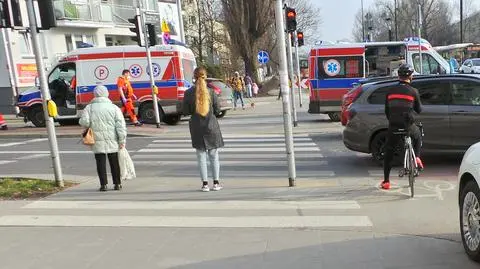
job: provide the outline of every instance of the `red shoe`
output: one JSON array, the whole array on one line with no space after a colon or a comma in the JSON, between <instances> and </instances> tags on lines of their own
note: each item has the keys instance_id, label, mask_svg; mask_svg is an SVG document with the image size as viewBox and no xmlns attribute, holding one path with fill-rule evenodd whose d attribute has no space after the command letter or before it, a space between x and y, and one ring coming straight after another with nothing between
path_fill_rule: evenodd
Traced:
<instances>
[{"instance_id":1,"label":"red shoe","mask_svg":"<svg viewBox=\"0 0 480 269\"><path fill-rule=\"evenodd\" d=\"M419 169L419 170L423 170L424 168L422 160L418 157L416 157L416 162Z\"/></svg>"},{"instance_id":2,"label":"red shoe","mask_svg":"<svg viewBox=\"0 0 480 269\"><path fill-rule=\"evenodd\" d=\"M390 182L382 182L381 184L381 188L385 190L386 190L390 189L391 185L390 187Z\"/></svg>"}]
</instances>

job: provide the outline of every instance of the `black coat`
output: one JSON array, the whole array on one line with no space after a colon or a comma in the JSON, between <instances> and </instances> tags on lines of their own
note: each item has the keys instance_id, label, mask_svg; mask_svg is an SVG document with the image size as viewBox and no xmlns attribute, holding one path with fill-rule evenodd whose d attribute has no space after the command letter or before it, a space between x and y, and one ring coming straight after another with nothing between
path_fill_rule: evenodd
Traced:
<instances>
[{"instance_id":1,"label":"black coat","mask_svg":"<svg viewBox=\"0 0 480 269\"><path fill-rule=\"evenodd\" d=\"M224 146L224 142L220 128L216 116L221 113L217 95L211 90L209 90L211 99L211 108L206 116L204 117L196 113L195 94L195 87L192 87L185 92L183 103L183 111L184 115L191 115L189 125L193 148L201 150L206 150L219 148Z\"/></svg>"}]
</instances>

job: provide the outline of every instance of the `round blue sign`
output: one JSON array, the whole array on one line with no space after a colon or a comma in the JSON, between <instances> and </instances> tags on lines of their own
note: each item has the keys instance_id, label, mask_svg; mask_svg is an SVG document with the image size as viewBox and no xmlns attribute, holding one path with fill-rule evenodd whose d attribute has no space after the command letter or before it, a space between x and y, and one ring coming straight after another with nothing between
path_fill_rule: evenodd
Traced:
<instances>
[{"instance_id":1,"label":"round blue sign","mask_svg":"<svg viewBox=\"0 0 480 269\"><path fill-rule=\"evenodd\" d=\"M269 60L269 54L265 51L259 51L257 57L260 64L266 64Z\"/></svg>"}]
</instances>

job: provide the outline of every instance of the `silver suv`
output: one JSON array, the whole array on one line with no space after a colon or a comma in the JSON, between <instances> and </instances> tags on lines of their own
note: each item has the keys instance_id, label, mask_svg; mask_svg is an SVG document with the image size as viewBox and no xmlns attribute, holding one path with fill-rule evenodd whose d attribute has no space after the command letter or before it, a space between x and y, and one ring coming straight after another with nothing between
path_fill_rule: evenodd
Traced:
<instances>
[{"instance_id":1,"label":"silver suv","mask_svg":"<svg viewBox=\"0 0 480 269\"><path fill-rule=\"evenodd\" d=\"M473 144L480 141L480 94L480 75L471 75L452 74L448 75L424 76L413 79L412 86L418 89L423 107L423 112L416 118L423 124L424 132L422 152L454 152L463 153ZM383 163L384 148L388 123L384 111L385 96L390 87L398 83L398 80L387 80L366 84L362 86L354 101L347 109L347 123L343 133L343 141L346 147L351 150L366 153L371 153L375 161ZM399 146L395 154L398 159L401 151Z\"/></svg>"}]
</instances>

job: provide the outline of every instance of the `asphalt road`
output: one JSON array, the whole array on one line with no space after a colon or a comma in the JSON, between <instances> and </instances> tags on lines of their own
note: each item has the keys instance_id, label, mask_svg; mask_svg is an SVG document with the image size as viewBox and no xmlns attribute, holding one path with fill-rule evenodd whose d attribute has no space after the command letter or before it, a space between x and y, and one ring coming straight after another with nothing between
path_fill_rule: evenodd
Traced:
<instances>
[{"instance_id":1,"label":"asphalt road","mask_svg":"<svg viewBox=\"0 0 480 269\"><path fill-rule=\"evenodd\" d=\"M377 189L381 178L381 167L372 162L369 156L352 152L344 148L341 138L341 126L317 115L308 115L303 107L299 113L299 127L295 128L297 187L287 188L288 176L284 150L282 118L279 101L269 105L231 113L220 121L227 145L221 152L221 175L225 187L222 191L205 193L199 191L200 186L194 153L189 144L188 124L184 122L157 137L129 138L127 146L135 163L138 178L124 182L124 189L120 192L98 193L93 155L75 139L61 138L59 142L65 178L83 181L81 185L37 202L21 201L0 203L0 259L4 268L127 268L140 267L145 268L400 268L479 268L465 257L459 235L456 176L461 156L425 156L426 170L416 182L416 197L410 200L406 180L393 176L394 188L388 192ZM0 175L33 175L50 178L52 171L46 140L10 139L0 141Z\"/></svg>"}]
</instances>

